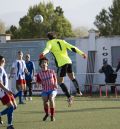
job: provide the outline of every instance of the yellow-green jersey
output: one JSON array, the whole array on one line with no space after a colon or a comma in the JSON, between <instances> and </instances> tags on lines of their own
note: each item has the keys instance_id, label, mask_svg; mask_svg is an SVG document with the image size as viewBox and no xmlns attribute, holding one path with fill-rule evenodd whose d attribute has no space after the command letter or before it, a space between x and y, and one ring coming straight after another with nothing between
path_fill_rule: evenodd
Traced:
<instances>
[{"instance_id":1,"label":"yellow-green jersey","mask_svg":"<svg viewBox=\"0 0 120 129\"><path fill-rule=\"evenodd\" d=\"M66 64L72 64L72 62L68 55L67 50L67 49L74 52L79 53L77 54L81 55L85 53L83 52L76 47L68 43L64 40L58 39L51 39L53 40L49 40L46 45L46 47L43 52L44 55L48 53L49 52L51 52L54 56L56 60L57 66L60 67Z\"/></svg>"}]
</instances>

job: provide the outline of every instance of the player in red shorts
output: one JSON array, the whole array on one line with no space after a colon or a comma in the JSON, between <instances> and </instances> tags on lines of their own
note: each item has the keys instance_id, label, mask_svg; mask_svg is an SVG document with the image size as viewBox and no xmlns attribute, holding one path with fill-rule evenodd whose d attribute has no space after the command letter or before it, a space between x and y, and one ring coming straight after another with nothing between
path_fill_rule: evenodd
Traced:
<instances>
[{"instance_id":1,"label":"player in red shorts","mask_svg":"<svg viewBox=\"0 0 120 129\"><path fill-rule=\"evenodd\" d=\"M44 57L44 58L39 60L39 65L41 68L41 69L37 75L37 79L36 79L38 83L42 85L42 94L41 94L43 101L44 106L44 110L46 114L43 119L44 122L49 116L49 110L50 112L51 121L55 121L55 116L54 118L55 112L55 98L57 94L57 80L56 75L54 71L55 70L48 69L48 59Z\"/></svg>"},{"instance_id":2,"label":"player in red shorts","mask_svg":"<svg viewBox=\"0 0 120 129\"><path fill-rule=\"evenodd\" d=\"M22 51L18 51L18 59L13 62L12 67L10 74L10 77L14 77L12 76L15 72L16 80L16 87L18 91L18 92L15 96L15 97L19 96L19 104L24 104L23 99L23 93L26 89L26 86L25 73L29 74L27 69L26 66L25 61L21 58L23 58L23 52Z\"/></svg>"},{"instance_id":3,"label":"player in red shorts","mask_svg":"<svg viewBox=\"0 0 120 129\"><path fill-rule=\"evenodd\" d=\"M5 59L4 57L0 55L0 99L2 103L2 104L7 106L7 108L0 112L0 121L1 125L3 123L1 117L3 115L7 115L8 119L8 124L7 129L14 129L12 122L13 120L13 113L15 108L16 110L17 105L14 97L12 93L9 89L8 84L8 79L5 69L4 71Z\"/></svg>"}]
</instances>

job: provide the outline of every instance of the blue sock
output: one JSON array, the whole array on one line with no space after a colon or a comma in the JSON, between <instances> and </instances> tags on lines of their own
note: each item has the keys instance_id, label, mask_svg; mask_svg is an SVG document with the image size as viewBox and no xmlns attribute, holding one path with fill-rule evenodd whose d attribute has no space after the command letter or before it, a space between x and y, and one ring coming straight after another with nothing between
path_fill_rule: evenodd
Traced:
<instances>
[{"instance_id":1,"label":"blue sock","mask_svg":"<svg viewBox=\"0 0 120 129\"><path fill-rule=\"evenodd\" d=\"M17 94L14 95L15 98L19 96L20 96L20 95L22 91L18 91Z\"/></svg>"},{"instance_id":2,"label":"blue sock","mask_svg":"<svg viewBox=\"0 0 120 129\"><path fill-rule=\"evenodd\" d=\"M13 117L13 113L14 107L12 106L10 107L9 108L7 115L8 121L8 125L12 125Z\"/></svg>"},{"instance_id":3,"label":"blue sock","mask_svg":"<svg viewBox=\"0 0 120 129\"><path fill-rule=\"evenodd\" d=\"M19 97L19 103L23 102L23 97L22 92L21 90Z\"/></svg>"},{"instance_id":4,"label":"blue sock","mask_svg":"<svg viewBox=\"0 0 120 129\"><path fill-rule=\"evenodd\" d=\"M5 108L2 112L1 110L1 115L6 115L8 112L9 108Z\"/></svg>"},{"instance_id":5,"label":"blue sock","mask_svg":"<svg viewBox=\"0 0 120 129\"><path fill-rule=\"evenodd\" d=\"M23 102L22 97L22 91L18 91L18 92L15 96L14 94L15 99L17 97L19 97L19 103Z\"/></svg>"}]
</instances>

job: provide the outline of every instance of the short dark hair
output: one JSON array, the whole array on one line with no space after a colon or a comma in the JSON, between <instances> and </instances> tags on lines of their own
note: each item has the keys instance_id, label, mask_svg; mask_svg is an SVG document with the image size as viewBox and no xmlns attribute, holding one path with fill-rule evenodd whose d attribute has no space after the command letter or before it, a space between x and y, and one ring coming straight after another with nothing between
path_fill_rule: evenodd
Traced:
<instances>
[{"instance_id":1,"label":"short dark hair","mask_svg":"<svg viewBox=\"0 0 120 129\"><path fill-rule=\"evenodd\" d=\"M0 61L4 58L1 54L0 56Z\"/></svg>"},{"instance_id":2,"label":"short dark hair","mask_svg":"<svg viewBox=\"0 0 120 129\"><path fill-rule=\"evenodd\" d=\"M54 32L48 32L47 35L47 37L51 40L56 38L56 33Z\"/></svg>"},{"instance_id":3,"label":"short dark hair","mask_svg":"<svg viewBox=\"0 0 120 129\"><path fill-rule=\"evenodd\" d=\"M42 62L42 61L46 60L47 62L48 63L49 63L48 59L45 57L41 59L39 59L39 66L41 66Z\"/></svg>"},{"instance_id":4,"label":"short dark hair","mask_svg":"<svg viewBox=\"0 0 120 129\"><path fill-rule=\"evenodd\" d=\"M24 53L22 51L18 51L18 55L19 54L23 53L22 54Z\"/></svg>"}]
</instances>

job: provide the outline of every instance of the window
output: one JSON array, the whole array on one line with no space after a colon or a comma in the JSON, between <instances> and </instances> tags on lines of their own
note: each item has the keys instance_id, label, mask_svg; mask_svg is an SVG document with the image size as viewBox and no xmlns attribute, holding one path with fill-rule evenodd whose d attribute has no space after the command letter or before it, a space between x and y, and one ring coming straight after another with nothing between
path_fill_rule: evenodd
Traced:
<instances>
[{"instance_id":1,"label":"window","mask_svg":"<svg viewBox=\"0 0 120 129\"><path fill-rule=\"evenodd\" d=\"M111 46L111 51L112 65L113 67L117 67L117 65L120 60L120 46L113 46L112 48Z\"/></svg>"}]
</instances>

